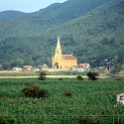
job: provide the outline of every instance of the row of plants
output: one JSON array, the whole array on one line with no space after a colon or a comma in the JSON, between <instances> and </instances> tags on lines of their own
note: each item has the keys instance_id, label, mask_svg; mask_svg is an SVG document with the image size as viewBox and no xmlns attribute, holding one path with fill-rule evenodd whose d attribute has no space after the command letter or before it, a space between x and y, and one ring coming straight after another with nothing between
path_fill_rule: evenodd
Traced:
<instances>
[{"instance_id":1,"label":"row of plants","mask_svg":"<svg viewBox=\"0 0 124 124\"><path fill-rule=\"evenodd\" d=\"M97 80L98 76L98 73L96 72L87 72L87 74L86 74L90 80ZM43 71L41 71L39 75L39 80L45 80L46 78L47 73ZM77 78L79 80L83 80L83 77L80 75L78 75ZM62 80L61 77L60 80Z\"/></svg>"},{"instance_id":2,"label":"row of plants","mask_svg":"<svg viewBox=\"0 0 124 124\"><path fill-rule=\"evenodd\" d=\"M32 79L30 78L28 79L1 79L0 82L0 112L8 115L15 119L14 120L16 124L28 123L37 124L48 124L46 123L53 124L72 124L89 123L93 122L94 123L106 124L115 123L120 124L124 122L123 118L124 112L124 108L121 104L114 107L117 103L116 99L116 95L123 92L124 82L123 78L119 81L114 78L102 79L97 80L93 81L88 79L79 80L75 78L76 79L70 79L66 78L62 79L50 79L46 78L45 80ZM45 91L46 95L41 97L32 97L30 93L34 92L36 89L36 94L40 94L37 92ZM28 89L30 92L28 97L26 97Z\"/></svg>"}]
</instances>

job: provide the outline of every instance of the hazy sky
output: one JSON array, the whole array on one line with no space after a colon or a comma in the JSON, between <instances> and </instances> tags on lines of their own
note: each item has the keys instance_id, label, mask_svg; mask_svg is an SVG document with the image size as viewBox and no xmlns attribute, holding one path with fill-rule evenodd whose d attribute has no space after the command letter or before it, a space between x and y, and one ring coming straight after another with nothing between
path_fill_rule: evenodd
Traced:
<instances>
[{"instance_id":1,"label":"hazy sky","mask_svg":"<svg viewBox=\"0 0 124 124\"><path fill-rule=\"evenodd\" d=\"M57 2L58 3L62 3L68 0L0 0L0 13L1 11L12 10L16 10L24 12L33 12L38 11L38 10L46 7L52 4Z\"/></svg>"}]
</instances>

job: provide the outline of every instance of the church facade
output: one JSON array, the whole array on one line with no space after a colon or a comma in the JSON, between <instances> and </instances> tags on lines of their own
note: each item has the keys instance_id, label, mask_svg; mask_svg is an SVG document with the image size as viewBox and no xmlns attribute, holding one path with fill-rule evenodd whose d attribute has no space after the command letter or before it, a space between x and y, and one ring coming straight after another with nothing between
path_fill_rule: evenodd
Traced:
<instances>
[{"instance_id":1,"label":"church facade","mask_svg":"<svg viewBox=\"0 0 124 124\"><path fill-rule=\"evenodd\" d=\"M71 54L62 54L62 48L61 50L60 40L58 36L57 42L57 46L56 47L54 56L52 58L52 68L57 69L66 69L73 68L77 66L77 58L76 58Z\"/></svg>"}]
</instances>

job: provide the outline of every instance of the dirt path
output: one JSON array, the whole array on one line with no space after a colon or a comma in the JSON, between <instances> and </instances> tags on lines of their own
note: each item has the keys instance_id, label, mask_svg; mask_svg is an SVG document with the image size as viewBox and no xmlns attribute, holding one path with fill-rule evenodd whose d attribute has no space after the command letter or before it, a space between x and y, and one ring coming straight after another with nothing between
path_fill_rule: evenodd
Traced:
<instances>
[{"instance_id":1,"label":"dirt path","mask_svg":"<svg viewBox=\"0 0 124 124\"><path fill-rule=\"evenodd\" d=\"M46 78L76 78L78 76L76 75L47 75ZM0 76L0 79L15 78L18 78L16 79L23 78L38 78L38 76ZM108 76L99 76L99 78L108 78ZM82 76L83 78L87 78L87 76Z\"/></svg>"},{"instance_id":2,"label":"dirt path","mask_svg":"<svg viewBox=\"0 0 124 124\"><path fill-rule=\"evenodd\" d=\"M78 76L75 75L71 75L73 76L69 75L47 75L46 78L76 78ZM38 78L38 76L0 76L0 78ZM86 78L86 77L85 76L85 78Z\"/></svg>"}]
</instances>

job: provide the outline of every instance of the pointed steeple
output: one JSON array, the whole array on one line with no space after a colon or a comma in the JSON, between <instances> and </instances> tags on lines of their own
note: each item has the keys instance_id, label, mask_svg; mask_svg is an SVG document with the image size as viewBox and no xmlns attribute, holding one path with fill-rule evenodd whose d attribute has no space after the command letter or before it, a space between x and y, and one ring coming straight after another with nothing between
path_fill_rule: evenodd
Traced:
<instances>
[{"instance_id":1,"label":"pointed steeple","mask_svg":"<svg viewBox=\"0 0 124 124\"><path fill-rule=\"evenodd\" d=\"M57 44L55 52L55 58L61 58L62 56L62 52L60 43L60 39L58 35L57 42Z\"/></svg>"},{"instance_id":2,"label":"pointed steeple","mask_svg":"<svg viewBox=\"0 0 124 124\"><path fill-rule=\"evenodd\" d=\"M57 47L55 48L61 49L60 43L60 39L58 35L57 40Z\"/></svg>"}]
</instances>

